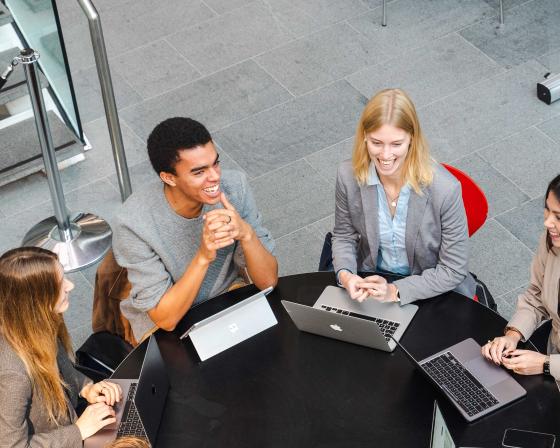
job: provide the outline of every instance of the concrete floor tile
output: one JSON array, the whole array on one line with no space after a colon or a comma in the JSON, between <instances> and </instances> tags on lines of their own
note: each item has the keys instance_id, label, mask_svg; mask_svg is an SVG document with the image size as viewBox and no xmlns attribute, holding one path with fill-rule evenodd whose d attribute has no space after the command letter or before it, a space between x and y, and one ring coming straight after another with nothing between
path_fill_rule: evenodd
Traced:
<instances>
[{"instance_id":1,"label":"concrete floor tile","mask_svg":"<svg viewBox=\"0 0 560 448\"><path fill-rule=\"evenodd\" d=\"M539 57L538 56L537 60L552 73L556 74L560 73L560 51L555 51ZM544 76L543 79L544 81Z\"/></svg>"},{"instance_id":2,"label":"concrete floor tile","mask_svg":"<svg viewBox=\"0 0 560 448\"><path fill-rule=\"evenodd\" d=\"M457 0L400 0L387 3L387 27L381 27L382 9L378 8L367 14L362 15L349 21L352 26L370 39L381 45L385 53L397 55L411 49L420 47L432 40L458 30L487 16L495 16L495 10L482 0L465 1Z\"/></svg>"},{"instance_id":3,"label":"concrete floor tile","mask_svg":"<svg viewBox=\"0 0 560 448\"><path fill-rule=\"evenodd\" d=\"M0 228L3 230L0 233L0 254L12 248L20 247L24 236L34 225L54 214L52 205L45 202L37 206L0 220Z\"/></svg>"},{"instance_id":4,"label":"concrete floor tile","mask_svg":"<svg viewBox=\"0 0 560 448\"><path fill-rule=\"evenodd\" d=\"M334 213L326 217L307 226L307 227L313 234L317 238L323 243L326 235L328 232L332 232L335 222Z\"/></svg>"},{"instance_id":5,"label":"concrete floor tile","mask_svg":"<svg viewBox=\"0 0 560 448\"><path fill-rule=\"evenodd\" d=\"M498 305L498 311L505 319L510 320L514 313L516 309L518 296L526 290L529 284L526 284L514 290L495 298Z\"/></svg>"},{"instance_id":6,"label":"concrete floor tile","mask_svg":"<svg viewBox=\"0 0 560 448\"><path fill-rule=\"evenodd\" d=\"M89 323L80 327L75 328L69 331L71 338L74 351L81 347L81 346L93 332L91 325L91 321Z\"/></svg>"},{"instance_id":7,"label":"concrete floor tile","mask_svg":"<svg viewBox=\"0 0 560 448\"><path fill-rule=\"evenodd\" d=\"M388 87L398 87L406 91L412 98L417 108L421 107L460 90L483 79L491 77L503 71L501 67L458 35L454 33L440 39L436 40L421 48L397 57L389 61L380 63L364 69L347 77L348 82L369 98L379 91ZM389 79L391 84L387 84Z\"/></svg>"},{"instance_id":8,"label":"concrete floor tile","mask_svg":"<svg viewBox=\"0 0 560 448\"><path fill-rule=\"evenodd\" d=\"M560 151L559 144L553 142L539 130L531 127L507 138L480 151L479 154L495 168L513 182L519 188L532 198L543 195L548 184L560 171Z\"/></svg>"},{"instance_id":9,"label":"concrete floor tile","mask_svg":"<svg viewBox=\"0 0 560 448\"><path fill-rule=\"evenodd\" d=\"M369 7L368 1L358 0L293 0L289 3L298 8L303 12L315 17L324 24L330 24L354 17L360 14L368 12ZM271 4L272 0L266 0Z\"/></svg>"},{"instance_id":10,"label":"concrete floor tile","mask_svg":"<svg viewBox=\"0 0 560 448\"><path fill-rule=\"evenodd\" d=\"M544 230L543 214L544 210L544 195L527 202L505 213L498 215L495 219L511 233L533 251L536 251L541 236Z\"/></svg>"},{"instance_id":11,"label":"concrete floor tile","mask_svg":"<svg viewBox=\"0 0 560 448\"><path fill-rule=\"evenodd\" d=\"M256 61L294 94L300 95L341 78L355 71L357 67L382 62L388 59L388 55L383 54L380 47L377 43L366 38L345 23L340 23L305 38L296 40L257 57Z\"/></svg>"},{"instance_id":12,"label":"concrete floor tile","mask_svg":"<svg viewBox=\"0 0 560 448\"><path fill-rule=\"evenodd\" d=\"M105 116L102 96L97 71L95 67L91 67L86 69L73 73L73 79L78 105L80 116L83 124ZM117 108L120 109L139 102L143 99L131 88L118 73L112 71L111 75Z\"/></svg>"},{"instance_id":13,"label":"concrete floor tile","mask_svg":"<svg viewBox=\"0 0 560 448\"><path fill-rule=\"evenodd\" d=\"M275 19L279 23L294 37L301 37L314 32L321 28L331 24L334 19L330 20L323 15L319 15L310 9L308 13L301 7L310 6L310 2L300 4L291 0L261 0L261 4L268 9ZM323 2L326 10L329 7Z\"/></svg>"},{"instance_id":14,"label":"concrete floor tile","mask_svg":"<svg viewBox=\"0 0 560 448\"><path fill-rule=\"evenodd\" d=\"M308 272L316 272L318 268L322 245L319 239L317 239L309 229L304 228L280 238L276 239L276 248L277 258L279 265L279 275L283 276Z\"/></svg>"},{"instance_id":15,"label":"concrete floor tile","mask_svg":"<svg viewBox=\"0 0 560 448\"><path fill-rule=\"evenodd\" d=\"M548 136L554 140L560 146L560 116L553 119L547 121L538 126L537 127Z\"/></svg>"},{"instance_id":16,"label":"concrete floor tile","mask_svg":"<svg viewBox=\"0 0 560 448\"><path fill-rule=\"evenodd\" d=\"M502 299L502 296L495 298L498 314L500 314L503 318L507 320L511 319L512 316L514 311L512 307Z\"/></svg>"},{"instance_id":17,"label":"concrete floor tile","mask_svg":"<svg viewBox=\"0 0 560 448\"><path fill-rule=\"evenodd\" d=\"M90 323L92 318L93 292L92 286L80 272L74 272L76 273L66 274L67 278L74 283L74 288L69 295L69 305L68 309L64 314L64 319L67 326L70 331Z\"/></svg>"},{"instance_id":18,"label":"concrete floor tile","mask_svg":"<svg viewBox=\"0 0 560 448\"><path fill-rule=\"evenodd\" d=\"M549 106L537 99L535 93L535 82L544 68L536 62L528 62L509 71L471 86L419 110L420 120L435 157L441 162L451 162L492 144L508 136L560 114L560 104Z\"/></svg>"},{"instance_id":19,"label":"concrete floor tile","mask_svg":"<svg viewBox=\"0 0 560 448\"><path fill-rule=\"evenodd\" d=\"M328 148L316 152L305 157L309 164L327 181L335 185L338 167L342 161L352 158L352 152L354 136Z\"/></svg>"},{"instance_id":20,"label":"concrete floor tile","mask_svg":"<svg viewBox=\"0 0 560 448\"><path fill-rule=\"evenodd\" d=\"M236 121L240 120L292 98L292 96L253 61L248 61L243 63L183 86L122 111L120 115L145 142L149 134L157 124L168 118L176 116L184 116L191 117L201 122L212 132Z\"/></svg>"},{"instance_id":21,"label":"concrete floor tile","mask_svg":"<svg viewBox=\"0 0 560 448\"><path fill-rule=\"evenodd\" d=\"M222 14L228 12L232 10L246 5L252 2L254 0L203 0L205 4L218 14Z\"/></svg>"},{"instance_id":22,"label":"concrete floor tile","mask_svg":"<svg viewBox=\"0 0 560 448\"><path fill-rule=\"evenodd\" d=\"M204 22L216 16L201 0L167 0L163 2L156 0L138 0L128 1L114 2L103 16L103 29L109 55L114 56L154 41L180 30L199 25Z\"/></svg>"},{"instance_id":23,"label":"concrete floor tile","mask_svg":"<svg viewBox=\"0 0 560 448\"><path fill-rule=\"evenodd\" d=\"M159 40L117 57L113 58L110 62L112 68L137 92L145 99L169 91L200 77L200 73L190 64L165 40ZM146 70L146 61L155 61L150 70Z\"/></svg>"},{"instance_id":24,"label":"concrete floor tile","mask_svg":"<svg viewBox=\"0 0 560 448\"><path fill-rule=\"evenodd\" d=\"M279 24L268 10L258 3L254 3L234 10L209 21L181 31L168 37L168 41L204 74L209 74L237 63L282 44L292 39L291 35Z\"/></svg>"},{"instance_id":25,"label":"concrete floor tile","mask_svg":"<svg viewBox=\"0 0 560 448\"><path fill-rule=\"evenodd\" d=\"M532 252L511 234L493 220L489 220L477 233L470 238L470 251L469 270L475 273L488 287L494 298L502 295L514 288L519 287L527 283L529 278L529 269L533 256Z\"/></svg>"},{"instance_id":26,"label":"concrete floor tile","mask_svg":"<svg viewBox=\"0 0 560 448\"><path fill-rule=\"evenodd\" d=\"M488 216L491 217L516 207L529 200L529 197L523 192L511 181L476 154L474 154L455 161L452 165L463 171L471 177L479 186L484 192L489 204Z\"/></svg>"},{"instance_id":27,"label":"concrete floor tile","mask_svg":"<svg viewBox=\"0 0 560 448\"><path fill-rule=\"evenodd\" d=\"M305 161L298 161L278 170L260 177L250 182L252 188L254 192L256 201L264 219L264 224L271 232L274 238L278 238L319 220L333 213L334 209L334 186L328 183L318 176Z\"/></svg>"},{"instance_id":28,"label":"concrete floor tile","mask_svg":"<svg viewBox=\"0 0 560 448\"><path fill-rule=\"evenodd\" d=\"M366 100L345 81L340 81L232 125L219 132L214 136L216 140L240 166L242 166L251 177L255 177L299 159L343 140L354 134L355 127Z\"/></svg>"},{"instance_id":29,"label":"concrete floor tile","mask_svg":"<svg viewBox=\"0 0 560 448\"><path fill-rule=\"evenodd\" d=\"M95 214L104 219L110 224L114 216L118 211L121 205L120 193L111 185L109 181L102 179L73 191L66 195L66 200L68 208L74 212L80 211Z\"/></svg>"},{"instance_id":30,"label":"concrete floor tile","mask_svg":"<svg viewBox=\"0 0 560 448\"><path fill-rule=\"evenodd\" d=\"M500 26L496 17L489 17L460 31L461 35L493 59L506 67L510 67L521 64L538 56L560 49L560 28L556 25L560 19L560 3L556 0L541 0L526 3L510 10L506 13L507 21L505 26Z\"/></svg>"},{"instance_id":31,"label":"concrete floor tile","mask_svg":"<svg viewBox=\"0 0 560 448\"><path fill-rule=\"evenodd\" d=\"M532 0L504 0L502 3L504 11L507 11L511 9L519 6ZM483 0L487 3L494 8L499 12L500 4L500 0ZM507 15L506 17L505 15L504 22L506 22Z\"/></svg>"}]
</instances>

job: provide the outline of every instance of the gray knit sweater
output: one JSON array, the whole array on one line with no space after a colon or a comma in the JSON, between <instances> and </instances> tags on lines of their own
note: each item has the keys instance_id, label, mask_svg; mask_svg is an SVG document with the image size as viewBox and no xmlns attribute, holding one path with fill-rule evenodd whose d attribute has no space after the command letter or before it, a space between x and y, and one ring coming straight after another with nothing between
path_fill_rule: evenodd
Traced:
<instances>
[{"instance_id":1,"label":"gray knit sweater","mask_svg":"<svg viewBox=\"0 0 560 448\"><path fill-rule=\"evenodd\" d=\"M147 311L155 307L163 295L182 275L194 257L200 245L203 225L202 216L211 209L222 208L221 204L210 206L205 204L199 217L188 219L176 214L171 208L165 197L162 183L158 180L131 195L118 213L113 230L113 249L117 262L128 270L128 278L132 285L130 297L121 303L121 309L125 317L130 321L135 337L139 339L155 325L147 315ZM262 226L262 220L245 175L239 171L223 170L221 178L221 189L244 220L252 226L263 245L273 254L274 242L268 230ZM237 243L219 250L216 258L210 266L194 302L197 304L225 292L238 275L239 269L246 267L241 246Z\"/></svg>"}]
</instances>

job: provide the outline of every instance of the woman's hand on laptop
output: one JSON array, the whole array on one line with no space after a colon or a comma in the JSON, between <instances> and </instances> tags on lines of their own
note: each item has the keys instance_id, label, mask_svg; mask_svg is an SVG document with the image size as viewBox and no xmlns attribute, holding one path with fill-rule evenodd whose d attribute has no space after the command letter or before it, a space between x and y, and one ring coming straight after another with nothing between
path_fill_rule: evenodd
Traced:
<instances>
[{"instance_id":1,"label":"woman's hand on laptop","mask_svg":"<svg viewBox=\"0 0 560 448\"><path fill-rule=\"evenodd\" d=\"M368 276L369 277L364 278L361 284L361 288L366 289L369 297L381 302L397 302L397 291L395 286L388 283L386 279L378 275Z\"/></svg>"},{"instance_id":2,"label":"woman's hand on laptop","mask_svg":"<svg viewBox=\"0 0 560 448\"><path fill-rule=\"evenodd\" d=\"M361 302L367 298L368 294L367 290L363 289L360 285L363 281L361 277L348 271L341 271L339 274L339 280L340 284L344 287L352 299Z\"/></svg>"},{"instance_id":3,"label":"woman's hand on laptop","mask_svg":"<svg viewBox=\"0 0 560 448\"><path fill-rule=\"evenodd\" d=\"M516 349L518 343L521 338L509 331L508 334L504 336L494 338L493 340L489 340L482 348L482 356L498 365L502 364L505 359L503 355L507 356Z\"/></svg>"},{"instance_id":4,"label":"woman's hand on laptop","mask_svg":"<svg viewBox=\"0 0 560 448\"><path fill-rule=\"evenodd\" d=\"M96 403L87 407L75 423L79 430L83 440L93 435L105 426L116 422L115 413L112 407L104 403Z\"/></svg>"},{"instance_id":5,"label":"woman's hand on laptop","mask_svg":"<svg viewBox=\"0 0 560 448\"><path fill-rule=\"evenodd\" d=\"M122 390L120 385L107 381L100 381L102 382L88 384L81 390L80 394L87 402L91 404L103 402L112 407L116 402L120 402L122 398Z\"/></svg>"},{"instance_id":6,"label":"woman's hand on laptop","mask_svg":"<svg viewBox=\"0 0 560 448\"><path fill-rule=\"evenodd\" d=\"M547 356L538 352L530 350L518 350L511 351L510 357L502 357L502 364L507 368L518 374L529 375L542 374L543 372L544 363L546 360Z\"/></svg>"}]
</instances>

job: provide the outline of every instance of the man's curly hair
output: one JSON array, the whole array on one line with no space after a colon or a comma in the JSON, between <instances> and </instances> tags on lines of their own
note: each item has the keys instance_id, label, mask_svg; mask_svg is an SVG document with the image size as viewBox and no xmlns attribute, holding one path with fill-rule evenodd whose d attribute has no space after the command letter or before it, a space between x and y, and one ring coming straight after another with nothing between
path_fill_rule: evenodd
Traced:
<instances>
[{"instance_id":1,"label":"man's curly hair","mask_svg":"<svg viewBox=\"0 0 560 448\"><path fill-rule=\"evenodd\" d=\"M152 165L157 174L164 172L175 174L175 166L179 159L179 152L207 144L212 140L211 136L208 130L199 122L190 118L182 117L175 117L164 120L156 126L148 137L147 146L149 158Z\"/></svg>"}]
</instances>

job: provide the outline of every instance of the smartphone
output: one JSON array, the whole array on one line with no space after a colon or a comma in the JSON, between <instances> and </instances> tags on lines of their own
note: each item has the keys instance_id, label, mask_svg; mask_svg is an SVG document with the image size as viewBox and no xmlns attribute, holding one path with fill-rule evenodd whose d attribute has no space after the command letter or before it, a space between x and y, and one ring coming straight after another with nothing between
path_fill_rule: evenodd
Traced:
<instances>
[{"instance_id":1,"label":"smartphone","mask_svg":"<svg viewBox=\"0 0 560 448\"><path fill-rule=\"evenodd\" d=\"M512 448L553 448L555 444L555 436L552 434L516 429L512 428L505 429L502 445L503 447Z\"/></svg>"}]
</instances>

